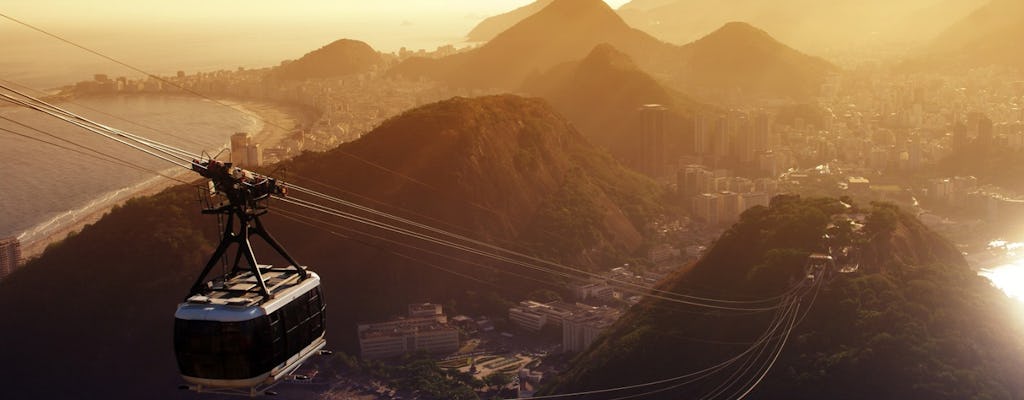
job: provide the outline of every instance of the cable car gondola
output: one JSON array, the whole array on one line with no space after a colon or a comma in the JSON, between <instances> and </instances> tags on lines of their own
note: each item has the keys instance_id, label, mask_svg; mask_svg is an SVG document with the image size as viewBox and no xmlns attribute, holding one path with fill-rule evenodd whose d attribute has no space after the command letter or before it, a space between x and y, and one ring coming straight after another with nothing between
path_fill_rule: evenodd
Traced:
<instances>
[{"instance_id":1,"label":"cable car gondola","mask_svg":"<svg viewBox=\"0 0 1024 400\"><path fill-rule=\"evenodd\" d=\"M821 277L825 274L832 274L835 269L835 264L833 259L830 255L818 253L809 254L805 268L805 272L808 280L813 280Z\"/></svg>"},{"instance_id":2,"label":"cable car gondola","mask_svg":"<svg viewBox=\"0 0 1024 400\"><path fill-rule=\"evenodd\" d=\"M227 198L216 206L207 206L202 213L227 215L227 222L220 244L209 260L184 302L179 305L175 314L174 345L178 366L187 388L200 392L215 392L258 395L291 373L325 346L325 306L319 276L297 263L266 231L258 218L267 211L266 203L271 195L284 195L284 188L274 180L213 160L207 162L193 161L193 169L212 181L208 198ZM248 238L255 233L292 264L285 268L257 264ZM209 273L232 245L238 245L233 267L222 276L207 281Z\"/></svg>"}]
</instances>

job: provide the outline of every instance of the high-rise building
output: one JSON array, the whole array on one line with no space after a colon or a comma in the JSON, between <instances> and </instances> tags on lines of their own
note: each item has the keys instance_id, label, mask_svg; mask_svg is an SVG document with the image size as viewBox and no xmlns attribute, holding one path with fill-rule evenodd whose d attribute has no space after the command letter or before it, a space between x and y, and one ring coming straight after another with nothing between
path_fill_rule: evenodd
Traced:
<instances>
[{"instance_id":1,"label":"high-rise building","mask_svg":"<svg viewBox=\"0 0 1024 400\"><path fill-rule=\"evenodd\" d=\"M3 279L19 267L22 262L22 258L20 242L16 237L0 238L0 279Z\"/></svg>"},{"instance_id":2,"label":"high-rise building","mask_svg":"<svg viewBox=\"0 0 1024 400\"><path fill-rule=\"evenodd\" d=\"M664 106L656 104L649 104L641 107L640 110L642 126L641 129L641 148L642 156L640 168L643 173L655 178L659 178L663 176L666 162L665 153L665 128L667 110Z\"/></svg>"},{"instance_id":3,"label":"high-rise building","mask_svg":"<svg viewBox=\"0 0 1024 400\"><path fill-rule=\"evenodd\" d=\"M701 193L703 176L707 171L702 165L689 165L678 171L678 176L677 189L680 197L686 205L691 198Z\"/></svg>"},{"instance_id":4,"label":"high-rise building","mask_svg":"<svg viewBox=\"0 0 1024 400\"><path fill-rule=\"evenodd\" d=\"M967 126L960 121L956 121L953 126L952 131L953 136L952 139L952 148L955 152L959 151L963 151L966 147L967 141Z\"/></svg>"},{"instance_id":5,"label":"high-rise building","mask_svg":"<svg viewBox=\"0 0 1024 400\"><path fill-rule=\"evenodd\" d=\"M230 140L231 146L231 153L230 160L235 166L244 167L259 167L262 163L262 150L259 144L255 142L250 134L242 132L232 135Z\"/></svg>"},{"instance_id":6,"label":"high-rise building","mask_svg":"<svg viewBox=\"0 0 1024 400\"><path fill-rule=\"evenodd\" d=\"M763 192L750 192L740 194L741 202L741 209L744 211L753 207L758 206L769 207L769 198L767 194Z\"/></svg>"},{"instance_id":7,"label":"high-rise building","mask_svg":"<svg viewBox=\"0 0 1024 400\"><path fill-rule=\"evenodd\" d=\"M979 132L980 121L984 116L984 114L977 112L971 112L967 114L966 126L967 132L967 137L970 139L977 139Z\"/></svg>"},{"instance_id":8,"label":"high-rise building","mask_svg":"<svg viewBox=\"0 0 1024 400\"><path fill-rule=\"evenodd\" d=\"M613 324L621 315L620 311L606 307L582 307L574 315L566 319L562 325L563 335L563 351L569 353L574 353L582 351L589 347L600 335L601 333Z\"/></svg>"},{"instance_id":9,"label":"high-rise building","mask_svg":"<svg viewBox=\"0 0 1024 400\"><path fill-rule=\"evenodd\" d=\"M991 147L993 140L993 121L987 116L982 114L977 117L977 132L976 143L979 148L985 150Z\"/></svg>"},{"instance_id":10,"label":"high-rise building","mask_svg":"<svg viewBox=\"0 0 1024 400\"><path fill-rule=\"evenodd\" d=\"M771 146L770 140L771 136L771 117L766 111L758 111L753 116L752 120L754 139L754 152L759 153L770 150Z\"/></svg>"},{"instance_id":11,"label":"high-rise building","mask_svg":"<svg viewBox=\"0 0 1024 400\"><path fill-rule=\"evenodd\" d=\"M247 133L241 132L232 135L230 139L231 148L230 159L235 166L245 166L248 156L248 147L251 141L251 135Z\"/></svg>"},{"instance_id":12,"label":"high-rise building","mask_svg":"<svg viewBox=\"0 0 1024 400\"><path fill-rule=\"evenodd\" d=\"M755 180L755 191L765 193L769 199L779 193L778 181L774 179L765 178L762 178Z\"/></svg>"},{"instance_id":13,"label":"high-rise building","mask_svg":"<svg viewBox=\"0 0 1024 400\"><path fill-rule=\"evenodd\" d=\"M720 199L720 223L725 224L731 224L737 222L740 214L743 210L740 196L737 193L729 191L723 191L719 193Z\"/></svg>"},{"instance_id":14,"label":"high-rise building","mask_svg":"<svg viewBox=\"0 0 1024 400\"><path fill-rule=\"evenodd\" d=\"M743 114L738 114L735 118L735 129L734 133L735 143L735 151L739 162L746 163L750 163L755 161L756 147L756 132L752 121Z\"/></svg>"},{"instance_id":15,"label":"high-rise building","mask_svg":"<svg viewBox=\"0 0 1024 400\"><path fill-rule=\"evenodd\" d=\"M740 193L748 193L754 191L754 183L750 179L739 177L735 177L730 180L728 190L733 192Z\"/></svg>"},{"instance_id":16,"label":"high-rise building","mask_svg":"<svg viewBox=\"0 0 1024 400\"><path fill-rule=\"evenodd\" d=\"M250 167L260 167L263 163L262 149L259 143L250 143L246 148L246 161L243 166Z\"/></svg>"},{"instance_id":17,"label":"high-rise building","mask_svg":"<svg viewBox=\"0 0 1024 400\"><path fill-rule=\"evenodd\" d=\"M731 139L730 118L727 116L719 116L715 122L714 129L711 136L711 141L712 153L715 157L722 158L728 157L731 153Z\"/></svg>"},{"instance_id":18,"label":"high-rise building","mask_svg":"<svg viewBox=\"0 0 1024 400\"><path fill-rule=\"evenodd\" d=\"M711 140L715 119L711 114L704 112L698 112L694 118L694 154L701 156L710 155L712 152L712 140Z\"/></svg>"},{"instance_id":19,"label":"high-rise building","mask_svg":"<svg viewBox=\"0 0 1024 400\"><path fill-rule=\"evenodd\" d=\"M767 152L758 155L758 167L761 172L771 177L778 177L782 172L782 164L780 161L780 157L777 153L771 152Z\"/></svg>"},{"instance_id":20,"label":"high-rise building","mask_svg":"<svg viewBox=\"0 0 1024 400\"><path fill-rule=\"evenodd\" d=\"M704 193L693 198L693 203L694 215L708 224L715 226L719 224L720 222L721 197L715 193Z\"/></svg>"},{"instance_id":21,"label":"high-rise building","mask_svg":"<svg viewBox=\"0 0 1024 400\"><path fill-rule=\"evenodd\" d=\"M912 169L917 169L921 167L922 163L922 154L923 152L920 135L915 133L909 141L908 146L908 166Z\"/></svg>"}]
</instances>

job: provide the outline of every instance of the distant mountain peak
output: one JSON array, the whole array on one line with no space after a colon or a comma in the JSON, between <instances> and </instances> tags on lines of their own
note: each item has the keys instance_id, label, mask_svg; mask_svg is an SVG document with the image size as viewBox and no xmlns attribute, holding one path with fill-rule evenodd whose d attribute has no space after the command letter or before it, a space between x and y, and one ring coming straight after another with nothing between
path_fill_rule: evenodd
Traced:
<instances>
[{"instance_id":1,"label":"distant mountain peak","mask_svg":"<svg viewBox=\"0 0 1024 400\"><path fill-rule=\"evenodd\" d=\"M769 42L783 46L783 44L779 42L765 31L746 22L738 21L734 21L724 24L723 26L698 41L708 40L709 41L727 41L729 42L741 40L759 40Z\"/></svg>"},{"instance_id":2,"label":"distant mountain peak","mask_svg":"<svg viewBox=\"0 0 1024 400\"><path fill-rule=\"evenodd\" d=\"M576 18L598 16L602 18L613 18L624 24L615 11L602 0L537 0L532 3L508 12L487 18L482 21L467 34L468 41L481 42L489 41L520 22L545 10L548 15L558 15L569 18Z\"/></svg>"},{"instance_id":3,"label":"distant mountain peak","mask_svg":"<svg viewBox=\"0 0 1024 400\"><path fill-rule=\"evenodd\" d=\"M581 63L583 69L594 66L609 66L616 69L627 70L638 69L631 57L617 49L612 45L608 43L601 43L594 47L594 49L585 57Z\"/></svg>"},{"instance_id":4,"label":"distant mountain peak","mask_svg":"<svg viewBox=\"0 0 1024 400\"><path fill-rule=\"evenodd\" d=\"M615 15L615 11L603 0L555 0L545 9L549 11L576 12L605 13L611 15Z\"/></svg>"},{"instance_id":5,"label":"distant mountain peak","mask_svg":"<svg viewBox=\"0 0 1024 400\"><path fill-rule=\"evenodd\" d=\"M337 48L351 46L370 47L368 44L362 41L351 39L343 38L334 41L325 46L322 47L321 50L335 49Z\"/></svg>"},{"instance_id":6,"label":"distant mountain peak","mask_svg":"<svg viewBox=\"0 0 1024 400\"><path fill-rule=\"evenodd\" d=\"M726 88L738 88L748 93L763 93L778 97L805 98L814 95L829 72L836 70L835 66L820 58L809 56L780 42L763 30L744 22L730 22L700 39L682 47L688 70L680 75L687 86L717 89Z\"/></svg>"},{"instance_id":7,"label":"distant mountain peak","mask_svg":"<svg viewBox=\"0 0 1024 400\"><path fill-rule=\"evenodd\" d=\"M549 5L554 0L538 0L532 3L502 14L489 17L483 20L470 31L467 35L467 39L472 42L484 42L488 41L517 23L541 10Z\"/></svg>"},{"instance_id":8,"label":"distant mountain peak","mask_svg":"<svg viewBox=\"0 0 1024 400\"><path fill-rule=\"evenodd\" d=\"M517 31L522 26L531 26L535 29L540 28L548 31L554 35L561 29L571 30L580 28L595 29L600 26L609 31L619 31L631 29L619 15L606 3L602 0L554 0L541 10L526 18L517 25L502 33L499 37L511 32Z\"/></svg>"},{"instance_id":9,"label":"distant mountain peak","mask_svg":"<svg viewBox=\"0 0 1024 400\"><path fill-rule=\"evenodd\" d=\"M283 65L276 71L282 79L297 80L327 78L365 72L381 62L381 56L371 46L364 42L350 39L339 39L307 54L299 59Z\"/></svg>"},{"instance_id":10,"label":"distant mountain peak","mask_svg":"<svg viewBox=\"0 0 1024 400\"><path fill-rule=\"evenodd\" d=\"M639 67L659 71L671 69L665 60L673 58L675 48L629 26L603 0L554 0L545 8L519 22L476 49L437 60L410 59L394 67L390 73L407 77L426 77L446 82L455 86L491 89L511 89L521 86L528 76L566 62L583 59L599 43L609 43L634 59Z\"/></svg>"}]
</instances>

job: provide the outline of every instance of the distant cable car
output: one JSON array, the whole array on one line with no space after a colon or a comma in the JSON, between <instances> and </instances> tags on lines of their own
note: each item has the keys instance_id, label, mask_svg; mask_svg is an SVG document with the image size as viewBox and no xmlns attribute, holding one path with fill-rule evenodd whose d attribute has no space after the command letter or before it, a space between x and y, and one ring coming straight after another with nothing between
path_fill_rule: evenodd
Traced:
<instances>
[{"instance_id":1,"label":"distant cable car","mask_svg":"<svg viewBox=\"0 0 1024 400\"><path fill-rule=\"evenodd\" d=\"M321 289L319 276L297 263L264 229L258 217L267 212L266 202L273 194L284 195L284 189L273 180L214 160L203 162L193 160L193 169L211 180L211 191L203 197L207 205L203 214L222 214L227 216L227 223L220 243L183 303L179 304L175 314L174 347L180 371L190 390L206 392L258 395L294 371L305 361L325 347L326 307ZM275 267L257 264L249 240L252 234L259 236L291 264L287 267ZM220 277L207 281L207 276L233 243L237 247L233 266ZM221 197L227 200L214 203L209 199Z\"/></svg>"},{"instance_id":2,"label":"distant cable car","mask_svg":"<svg viewBox=\"0 0 1024 400\"><path fill-rule=\"evenodd\" d=\"M807 263L805 267L805 271L809 280L813 280L827 273L831 274L835 270L835 266L833 258L825 254L815 253L808 256Z\"/></svg>"}]
</instances>

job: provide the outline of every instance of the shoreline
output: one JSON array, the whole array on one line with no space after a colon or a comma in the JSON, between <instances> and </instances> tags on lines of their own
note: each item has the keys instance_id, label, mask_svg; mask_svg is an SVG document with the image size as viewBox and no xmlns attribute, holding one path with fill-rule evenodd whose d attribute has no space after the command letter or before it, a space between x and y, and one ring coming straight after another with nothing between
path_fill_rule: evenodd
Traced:
<instances>
[{"instance_id":1,"label":"shoreline","mask_svg":"<svg viewBox=\"0 0 1024 400\"><path fill-rule=\"evenodd\" d=\"M21 242L22 257L26 263L42 255L50 245L63 241L70 235L76 234L88 225L94 224L114 209L132 199L155 195L171 187L182 184L176 181L157 176L127 187L101 195L93 200L103 202L95 205L91 203L79 208L68 210L68 214L75 215L69 221L62 223L49 220L18 234L19 239L32 231L43 228L48 224L59 224L40 238L29 238ZM250 132L255 140L265 149L281 145L293 131L312 124L315 115L298 107L255 100L224 98L215 99L229 105L250 116L253 120L256 132ZM168 174L175 178L190 182L198 181L199 177L187 171ZM225 139L225 147L230 143Z\"/></svg>"},{"instance_id":2,"label":"shoreline","mask_svg":"<svg viewBox=\"0 0 1024 400\"><path fill-rule=\"evenodd\" d=\"M153 183L142 182L133 191L131 187L122 189L128 191L124 194L116 197L101 205L97 205L94 210L85 210L83 214L61 225L45 236L37 239L21 243L22 257L27 262L42 255L49 246L67 239L71 235L76 234L89 225L95 224L115 208L123 205L130 200L141 197L150 196L157 194L168 188L182 184L179 182L160 177ZM188 178L187 172L183 171L173 176L179 179Z\"/></svg>"}]
</instances>

